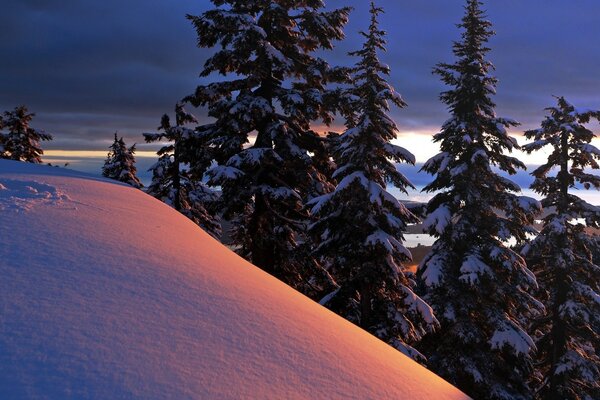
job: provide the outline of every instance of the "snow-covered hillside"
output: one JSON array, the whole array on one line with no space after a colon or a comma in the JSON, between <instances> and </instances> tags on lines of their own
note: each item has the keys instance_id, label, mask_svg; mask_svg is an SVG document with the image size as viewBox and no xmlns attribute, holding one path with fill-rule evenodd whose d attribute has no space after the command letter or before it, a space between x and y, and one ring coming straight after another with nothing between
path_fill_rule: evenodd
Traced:
<instances>
[{"instance_id":1,"label":"snow-covered hillside","mask_svg":"<svg viewBox=\"0 0 600 400\"><path fill-rule=\"evenodd\" d=\"M372 399L462 399L466 397L449 384L376 339L255 268L204 233L190 221L158 201L133 188L67 170L0 160L0 399L48 398L141 399L343 398Z\"/></svg>"}]
</instances>

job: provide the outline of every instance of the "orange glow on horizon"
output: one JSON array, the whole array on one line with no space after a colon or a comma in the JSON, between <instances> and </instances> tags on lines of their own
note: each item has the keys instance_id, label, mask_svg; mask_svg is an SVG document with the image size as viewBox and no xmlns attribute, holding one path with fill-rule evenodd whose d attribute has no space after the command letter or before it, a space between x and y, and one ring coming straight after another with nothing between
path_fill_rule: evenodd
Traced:
<instances>
[{"instance_id":1,"label":"orange glow on horizon","mask_svg":"<svg viewBox=\"0 0 600 400\"><path fill-rule=\"evenodd\" d=\"M104 158L108 155L108 151L102 150L44 150L44 156L49 157L64 157L87 158ZM135 154L136 157L145 158L156 158L157 156L155 151L136 151Z\"/></svg>"}]
</instances>

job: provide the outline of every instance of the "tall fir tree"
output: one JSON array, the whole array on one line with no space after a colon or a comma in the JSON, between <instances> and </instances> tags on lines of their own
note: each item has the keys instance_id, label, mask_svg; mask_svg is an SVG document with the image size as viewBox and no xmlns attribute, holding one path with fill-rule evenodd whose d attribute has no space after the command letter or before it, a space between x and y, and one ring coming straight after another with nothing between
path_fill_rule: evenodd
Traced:
<instances>
[{"instance_id":1,"label":"tall fir tree","mask_svg":"<svg viewBox=\"0 0 600 400\"><path fill-rule=\"evenodd\" d=\"M518 125L515 121L497 117L493 100L497 79L490 74L494 67L485 57L490 49L485 45L494 33L479 0L468 0L465 9L466 14L459 25L463 31L461 40L454 43L453 51L457 59L454 64L439 64L434 70L451 89L441 94L441 100L448 106L451 116L433 140L440 145L441 152L423 165L423 170L435 176L434 180L423 190L435 194L427 206L427 217L424 223L425 231L436 238L433 248L419 266L418 275L424 288L424 299L432 306L442 328L423 340L419 348L426 355L433 370L475 399L530 399L532 394L527 382L532 370L532 355L535 345L523 326L523 322L540 311L540 303L530 294L537 282L523 259L505 243L510 239L523 243L528 232L533 233L534 216L540 211L540 204L533 199L514 195L521 190L518 185L494 172L495 168L510 174L526 167L520 161L504 153L517 148L517 141L507 135L507 128Z\"/></svg>"},{"instance_id":2,"label":"tall fir tree","mask_svg":"<svg viewBox=\"0 0 600 400\"><path fill-rule=\"evenodd\" d=\"M323 304L377 336L411 357L421 358L419 353L411 346L426 333L434 330L438 323L430 307L413 292L414 281L407 274L405 263L411 260L411 254L401 243L407 225L418 220L405 206L386 190L386 184L391 183L404 192L413 185L399 172L393 162L414 164L415 157L405 149L390 143L397 135L396 123L388 116L391 104L403 108L406 104L399 94L385 81L391 70L379 60L378 51L385 51L385 32L379 28L378 15L384 11L371 3L371 22L368 32L361 32L365 39L362 49L349 54L360 58L353 71L355 86L349 90L350 97L355 99L354 106L355 113L350 120L350 128L338 138L333 154L338 166L333 175L340 182L333 192L316 198L311 202L317 222L310 227L319 244L315 253L328 259L329 271L339 287L322 300Z\"/></svg>"},{"instance_id":3,"label":"tall fir tree","mask_svg":"<svg viewBox=\"0 0 600 400\"><path fill-rule=\"evenodd\" d=\"M535 321L540 379L537 398L552 400L600 399L600 267L594 263L592 256L596 241L589 229L600 229L600 208L591 205L570 192L578 187L600 189L600 177L589 173L586 169L599 169L600 150L590 143L597 136L584 125L592 119L600 119L600 111L579 110L560 96L557 106L546 109L550 112L539 129L527 131L524 135L534 141L522 147L529 153L549 146L552 151L546 163L535 170L532 174L536 179L530 188L544 197L542 204L548 212L541 232L523 251L540 284L541 298L546 308L547 313ZM558 175L550 175L557 170Z\"/></svg>"},{"instance_id":4,"label":"tall fir tree","mask_svg":"<svg viewBox=\"0 0 600 400\"><path fill-rule=\"evenodd\" d=\"M39 130L30 127L30 123L35 115L34 113L29 113L26 106L18 106L12 111L4 112L4 117L0 125L0 158L15 160L33 163L42 163L41 155L43 154L40 141L49 141L53 139L51 135ZM5 128L8 132L2 132Z\"/></svg>"},{"instance_id":5,"label":"tall fir tree","mask_svg":"<svg viewBox=\"0 0 600 400\"><path fill-rule=\"evenodd\" d=\"M241 255L259 267L306 294L317 290L309 278L324 271L313 271L314 264L296 257L308 216L303 206L304 200L330 188L326 181L326 174L321 172L311 155L323 149L323 141L311 128L311 123L320 120L329 125L333 118L337 95L326 88L328 83L344 81L348 77L344 69L333 68L314 54L318 51L332 49L334 42L344 37L343 28L348 19L349 7L325 12L323 0L211 0L217 7L198 16L188 16L198 33L198 46L204 48L221 47L205 64L201 76L219 73L231 79L199 87L188 100L197 106L207 106L214 123L202 127L197 133L213 148L218 166L209 171L210 184L222 188L221 204L224 216L233 222L232 238ZM255 134L256 138L252 145L245 146Z\"/></svg>"},{"instance_id":6,"label":"tall fir tree","mask_svg":"<svg viewBox=\"0 0 600 400\"><path fill-rule=\"evenodd\" d=\"M144 133L146 142L158 142L164 140L169 142L158 151L159 161L150 168L153 176L151 184L147 189L147 193L172 207L196 223L212 236L218 238L221 233L220 220L213 209L218 196L201 181L208 164L204 164L204 169L200 168L200 163L196 162L196 169L192 171L186 167L192 158L197 160L196 152L200 151L200 146L194 142L195 134L195 129L185 126L198 123L196 118L185 110L182 104L178 103L175 108L175 125L171 124L170 118L167 114L163 115L159 129L160 133ZM210 156L204 156L205 159L210 160Z\"/></svg>"},{"instance_id":7,"label":"tall fir tree","mask_svg":"<svg viewBox=\"0 0 600 400\"><path fill-rule=\"evenodd\" d=\"M115 131L113 144L109 148L109 152L102 168L102 175L105 177L128 184L139 189L143 187L143 185L137 176L137 169L135 165L135 154L136 146L135 144L128 148L125 143L123 137L119 138Z\"/></svg>"}]
</instances>

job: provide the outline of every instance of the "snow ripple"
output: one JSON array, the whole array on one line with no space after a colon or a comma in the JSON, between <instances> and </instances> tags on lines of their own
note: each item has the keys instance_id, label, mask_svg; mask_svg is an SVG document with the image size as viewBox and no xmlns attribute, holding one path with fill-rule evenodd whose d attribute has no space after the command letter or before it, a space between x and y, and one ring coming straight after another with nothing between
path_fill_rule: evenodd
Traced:
<instances>
[{"instance_id":1,"label":"snow ripple","mask_svg":"<svg viewBox=\"0 0 600 400\"><path fill-rule=\"evenodd\" d=\"M58 205L71 199L68 196L55 187L50 185L33 181L23 181L7 179L0 179L0 211L6 211L27 212L40 205Z\"/></svg>"}]
</instances>

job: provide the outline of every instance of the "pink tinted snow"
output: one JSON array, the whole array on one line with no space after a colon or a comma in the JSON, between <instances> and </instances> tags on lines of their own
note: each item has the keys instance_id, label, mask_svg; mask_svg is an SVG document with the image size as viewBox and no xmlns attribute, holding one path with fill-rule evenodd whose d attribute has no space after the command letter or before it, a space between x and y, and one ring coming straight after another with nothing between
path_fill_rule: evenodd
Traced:
<instances>
[{"instance_id":1,"label":"pink tinted snow","mask_svg":"<svg viewBox=\"0 0 600 400\"><path fill-rule=\"evenodd\" d=\"M12 190L11 196L17 206L0 209L0 398L215 399L271 398L342 399L466 399L457 389L380 341L274 279L231 252L174 210L136 189L61 169L0 160L0 184ZM27 187L41 188L61 196L33 196Z\"/></svg>"}]
</instances>

